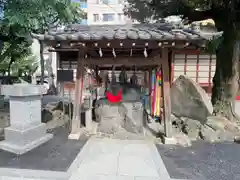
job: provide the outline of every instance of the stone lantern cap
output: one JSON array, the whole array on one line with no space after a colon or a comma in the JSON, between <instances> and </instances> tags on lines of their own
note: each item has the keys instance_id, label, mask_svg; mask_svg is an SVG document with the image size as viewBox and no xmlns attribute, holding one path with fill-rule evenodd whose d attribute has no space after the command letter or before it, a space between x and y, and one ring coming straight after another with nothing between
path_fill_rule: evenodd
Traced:
<instances>
[{"instance_id":1,"label":"stone lantern cap","mask_svg":"<svg viewBox=\"0 0 240 180\"><path fill-rule=\"evenodd\" d=\"M19 96L17 97L26 96L36 96L44 94L46 90L45 89L43 85L39 85L25 84L16 84L12 85L3 85L1 88L1 93L2 95L13 96Z\"/></svg>"}]
</instances>

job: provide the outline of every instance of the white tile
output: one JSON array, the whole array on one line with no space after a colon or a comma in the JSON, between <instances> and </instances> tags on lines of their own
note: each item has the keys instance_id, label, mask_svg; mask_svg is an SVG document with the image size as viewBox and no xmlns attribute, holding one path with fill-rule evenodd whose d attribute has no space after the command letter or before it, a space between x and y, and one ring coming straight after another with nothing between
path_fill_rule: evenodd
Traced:
<instances>
[{"instance_id":1,"label":"white tile","mask_svg":"<svg viewBox=\"0 0 240 180\"><path fill-rule=\"evenodd\" d=\"M135 177L134 180L163 180L163 179L152 177ZM165 179L164 178L164 180L165 180ZM166 178L166 180L167 180L167 179Z\"/></svg>"},{"instance_id":2,"label":"white tile","mask_svg":"<svg viewBox=\"0 0 240 180\"><path fill-rule=\"evenodd\" d=\"M123 155L138 155L143 156L150 155L151 152L149 146L146 144L127 144L129 145L124 145L121 149L120 154Z\"/></svg>"},{"instance_id":3,"label":"white tile","mask_svg":"<svg viewBox=\"0 0 240 180\"><path fill-rule=\"evenodd\" d=\"M121 147L121 145L109 140L109 141L106 140L105 142L101 140L98 142L96 142L89 144L88 151L84 156L83 161L83 163L87 163L102 159L103 158L105 158L105 156L110 156L108 155L114 156L112 155L118 156L119 154L119 150Z\"/></svg>"},{"instance_id":4,"label":"white tile","mask_svg":"<svg viewBox=\"0 0 240 180\"><path fill-rule=\"evenodd\" d=\"M74 176L76 177L69 179L72 180L114 180L116 179L116 175L111 175L95 174L86 174L79 176Z\"/></svg>"},{"instance_id":5,"label":"white tile","mask_svg":"<svg viewBox=\"0 0 240 180\"><path fill-rule=\"evenodd\" d=\"M6 176L2 176L0 179L3 180L23 180L23 178L21 177L14 177Z\"/></svg>"},{"instance_id":6,"label":"white tile","mask_svg":"<svg viewBox=\"0 0 240 180\"><path fill-rule=\"evenodd\" d=\"M153 177L159 177L158 170L157 172L156 166L151 157L137 156L126 156L120 155L119 160L118 171L118 175L125 175L134 176Z\"/></svg>"},{"instance_id":7,"label":"white tile","mask_svg":"<svg viewBox=\"0 0 240 180\"><path fill-rule=\"evenodd\" d=\"M107 158L109 158L113 156L117 156L116 157L120 154L117 152L111 152L105 153L107 152L103 153L98 152L95 152L91 153L87 153L83 159L82 162L82 164L93 163L99 161L101 162L103 158L109 157Z\"/></svg>"},{"instance_id":8,"label":"white tile","mask_svg":"<svg viewBox=\"0 0 240 180\"><path fill-rule=\"evenodd\" d=\"M134 180L134 176L129 176L119 175L121 176L117 176L116 179L117 180Z\"/></svg>"},{"instance_id":9,"label":"white tile","mask_svg":"<svg viewBox=\"0 0 240 180\"><path fill-rule=\"evenodd\" d=\"M86 175L85 173L85 175L72 177L70 180L135 180L134 177L130 176L120 176L112 175L96 174L90 174Z\"/></svg>"},{"instance_id":10,"label":"white tile","mask_svg":"<svg viewBox=\"0 0 240 180\"><path fill-rule=\"evenodd\" d=\"M118 152L119 150L122 146L120 143L117 143L113 141L108 140L110 141L105 140L107 141L104 141L96 142L90 144L89 150L89 154L96 153L103 153Z\"/></svg>"},{"instance_id":11,"label":"white tile","mask_svg":"<svg viewBox=\"0 0 240 180\"><path fill-rule=\"evenodd\" d=\"M99 157L93 158L91 161L91 158L87 158L87 160L83 161L80 165L78 169L78 174L105 174L116 175L117 171L118 155L118 153L111 153L113 154L103 155Z\"/></svg>"}]
</instances>

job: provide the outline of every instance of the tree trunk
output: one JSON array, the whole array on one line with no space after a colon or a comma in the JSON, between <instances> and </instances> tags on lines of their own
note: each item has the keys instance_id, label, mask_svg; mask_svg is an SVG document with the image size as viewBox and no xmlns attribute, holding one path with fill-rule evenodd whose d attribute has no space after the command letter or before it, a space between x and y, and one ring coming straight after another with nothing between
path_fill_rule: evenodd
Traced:
<instances>
[{"instance_id":1,"label":"tree trunk","mask_svg":"<svg viewBox=\"0 0 240 180\"><path fill-rule=\"evenodd\" d=\"M11 67L14 61L13 57L11 57L11 59L8 65L8 69L7 70L9 78L11 75L10 76L11 71Z\"/></svg>"},{"instance_id":2,"label":"tree trunk","mask_svg":"<svg viewBox=\"0 0 240 180\"><path fill-rule=\"evenodd\" d=\"M46 62L46 69L48 73L48 77L49 83L48 81L49 86L55 85L54 84L54 78L52 77L54 77L53 73L52 62L52 53L49 53L49 57L47 61Z\"/></svg>"},{"instance_id":3,"label":"tree trunk","mask_svg":"<svg viewBox=\"0 0 240 180\"><path fill-rule=\"evenodd\" d=\"M218 47L216 51L217 60L216 65L216 69L215 74L213 80L212 101L214 108L214 115L223 116L227 118L232 121L239 121L238 117L236 114L234 109L235 99L238 90L239 70L238 72L239 52L239 44L237 40L237 31L233 24L228 25L226 30L225 28L222 38L223 38Z\"/></svg>"},{"instance_id":4,"label":"tree trunk","mask_svg":"<svg viewBox=\"0 0 240 180\"><path fill-rule=\"evenodd\" d=\"M43 54L44 46L42 41L39 41L40 47L40 59L41 73L40 84L43 85L44 83L44 75L45 77L44 71L45 67L44 66L44 58Z\"/></svg>"}]
</instances>

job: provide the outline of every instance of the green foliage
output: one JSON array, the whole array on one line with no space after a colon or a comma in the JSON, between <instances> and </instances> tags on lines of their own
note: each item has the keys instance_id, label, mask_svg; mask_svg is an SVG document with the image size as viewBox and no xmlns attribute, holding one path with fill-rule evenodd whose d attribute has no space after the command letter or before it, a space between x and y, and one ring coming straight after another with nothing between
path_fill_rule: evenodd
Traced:
<instances>
[{"instance_id":1,"label":"green foliage","mask_svg":"<svg viewBox=\"0 0 240 180\"><path fill-rule=\"evenodd\" d=\"M69 23L73 23L77 22L86 16L84 12L78 7L80 7L78 3L73 3L69 0L0 0L0 13L2 8L4 13L0 20L0 57L1 69L9 66L6 66L7 63L14 65L16 68L16 63L21 69L22 67L17 61L21 62L25 66L23 62L28 59L29 61L30 51L29 53L32 42L30 35L31 32L40 33L44 33L50 29L58 27Z\"/></svg>"},{"instance_id":2,"label":"green foliage","mask_svg":"<svg viewBox=\"0 0 240 180\"><path fill-rule=\"evenodd\" d=\"M69 0L15 0L11 0L6 3L4 7L4 17L3 22L9 26L13 25L22 28L22 32L32 32L30 31L42 32L46 31L50 28L62 25L68 23L73 23L78 21L83 17L83 13L77 4L73 3Z\"/></svg>"},{"instance_id":3,"label":"green foliage","mask_svg":"<svg viewBox=\"0 0 240 180\"><path fill-rule=\"evenodd\" d=\"M31 52L31 48L26 43L18 44L11 44L7 42L5 42L4 44L3 54L8 51L11 50L11 54L10 52L2 61L0 61L0 72L2 73L11 72L15 75L17 74L20 69L25 72L32 73L36 67L37 64L36 57L33 56Z\"/></svg>"},{"instance_id":4,"label":"green foliage","mask_svg":"<svg viewBox=\"0 0 240 180\"><path fill-rule=\"evenodd\" d=\"M132 18L132 19L136 19L140 22L143 23L147 22L151 19L156 19L157 13L156 15L154 9L150 8L149 7L148 3L143 1L132 0L128 0L128 4L126 6L125 4L124 11L125 15L126 15Z\"/></svg>"},{"instance_id":5,"label":"green foliage","mask_svg":"<svg viewBox=\"0 0 240 180\"><path fill-rule=\"evenodd\" d=\"M188 19L190 21L198 21L206 19L213 19L215 22L218 30L222 30L230 23L234 23L237 28L239 26L240 16L240 0L127 0L127 4L125 7L125 13L134 19L141 21L150 17L154 19L159 19L160 17L164 17L172 15L180 15L184 18Z\"/></svg>"},{"instance_id":6,"label":"green foliage","mask_svg":"<svg viewBox=\"0 0 240 180\"><path fill-rule=\"evenodd\" d=\"M28 55L30 56L23 57L17 61L13 63L11 67L11 73L12 71L13 75L17 75L20 72L25 74L27 73L28 75L32 75L37 70L38 66L38 62L36 57L32 55Z\"/></svg>"}]
</instances>

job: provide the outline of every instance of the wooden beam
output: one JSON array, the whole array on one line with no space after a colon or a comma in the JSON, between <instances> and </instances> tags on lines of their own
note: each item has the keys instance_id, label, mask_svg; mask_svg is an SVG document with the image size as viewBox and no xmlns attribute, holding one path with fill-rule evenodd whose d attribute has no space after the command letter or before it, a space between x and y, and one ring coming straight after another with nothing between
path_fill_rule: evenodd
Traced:
<instances>
[{"instance_id":1,"label":"wooden beam","mask_svg":"<svg viewBox=\"0 0 240 180\"><path fill-rule=\"evenodd\" d=\"M153 94L152 90L153 86L152 88L152 68L149 68L148 73L149 71L149 85L148 83L149 89L149 101L150 113L151 115L152 109L152 92Z\"/></svg>"},{"instance_id":2,"label":"wooden beam","mask_svg":"<svg viewBox=\"0 0 240 180\"><path fill-rule=\"evenodd\" d=\"M50 52L71 52L72 51L77 52L80 50L76 48L60 48L54 49L56 48L51 48L47 50Z\"/></svg>"},{"instance_id":3,"label":"wooden beam","mask_svg":"<svg viewBox=\"0 0 240 180\"><path fill-rule=\"evenodd\" d=\"M72 41L59 41L61 42L54 41L45 41L46 44L54 48L59 49L63 48L68 49L77 49L82 48L86 49L101 48L124 48L128 49L135 48L141 48L156 49L160 47L163 47L182 48L190 46L193 44L201 44L202 40L181 40L177 39L169 40L156 40L152 39L146 40L133 40L129 39L119 40L116 39L112 40L108 40L104 39L105 40L99 40L92 41L94 40Z\"/></svg>"},{"instance_id":4,"label":"wooden beam","mask_svg":"<svg viewBox=\"0 0 240 180\"><path fill-rule=\"evenodd\" d=\"M158 65L161 63L155 58L103 58L101 59L85 59L84 63L87 64L91 64L99 66L103 65L108 66L114 65L117 66L123 66L121 65L130 66L140 66L144 65L149 66Z\"/></svg>"},{"instance_id":5,"label":"wooden beam","mask_svg":"<svg viewBox=\"0 0 240 180\"><path fill-rule=\"evenodd\" d=\"M80 50L78 54L78 60L77 71L76 80L75 91L74 108L73 115L71 125L71 132L69 136L69 139L79 139L81 131L80 129L81 127L81 110L82 98L82 94L83 88L82 90L83 85L84 71L83 54L82 50L81 52Z\"/></svg>"},{"instance_id":6,"label":"wooden beam","mask_svg":"<svg viewBox=\"0 0 240 180\"><path fill-rule=\"evenodd\" d=\"M170 69L168 61L168 49L162 49L163 52L162 53L163 57L162 62L163 82L163 99L164 107L163 105L164 123L164 132L166 137L171 137L172 135L172 130L171 113L171 107L170 90Z\"/></svg>"},{"instance_id":7,"label":"wooden beam","mask_svg":"<svg viewBox=\"0 0 240 180\"><path fill-rule=\"evenodd\" d=\"M148 71L149 68L154 68L157 66L155 65L153 66L135 66L137 72L138 71ZM98 68L100 69L98 70L110 70L110 71L112 70L112 66L102 66ZM127 71L131 71L135 70L133 68L133 66L126 66L123 68ZM122 65L120 66L115 66L115 71L121 71L122 69Z\"/></svg>"}]
</instances>

